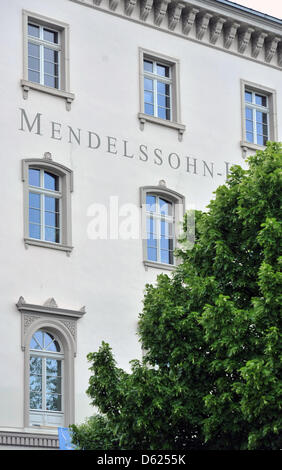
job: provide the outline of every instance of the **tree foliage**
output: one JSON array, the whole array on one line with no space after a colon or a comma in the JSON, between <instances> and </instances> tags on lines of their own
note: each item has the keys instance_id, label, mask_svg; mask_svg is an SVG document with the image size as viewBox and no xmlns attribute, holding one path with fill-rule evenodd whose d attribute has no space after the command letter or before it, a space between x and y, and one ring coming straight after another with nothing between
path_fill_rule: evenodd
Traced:
<instances>
[{"instance_id":1,"label":"tree foliage","mask_svg":"<svg viewBox=\"0 0 282 470\"><path fill-rule=\"evenodd\" d=\"M73 426L74 442L84 449L225 449L280 449L282 444L281 341L281 178L282 144L269 143L266 149L249 158L247 171L234 165L226 183L217 189L207 212L196 212L196 241L192 250L178 249L181 262L171 276L163 274L158 277L156 285L146 285L143 311L140 315L138 333L146 354L142 361L135 360L131 362L132 371L128 373L118 368L109 345L104 342L99 351L88 355L92 373L87 393L100 414L83 426ZM184 229L189 231L186 217Z\"/></svg>"}]
</instances>

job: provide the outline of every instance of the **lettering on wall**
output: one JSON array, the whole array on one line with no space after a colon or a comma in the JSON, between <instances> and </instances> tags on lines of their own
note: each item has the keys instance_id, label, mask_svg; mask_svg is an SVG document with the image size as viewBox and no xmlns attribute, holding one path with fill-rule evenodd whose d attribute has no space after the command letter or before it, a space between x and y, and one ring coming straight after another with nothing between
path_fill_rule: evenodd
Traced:
<instances>
[{"instance_id":1,"label":"lettering on wall","mask_svg":"<svg viewBox=\"0 0 282 470\"><path fill-rule=\"evenodd\" d=\"M151 148L142 143L136 147L128 140L108 135L103 137L92 130L85 131L79 128L73 128L69 125L63 127L61 122L49 121L48 134L43 133L43 115L38 112L32 116L28 116L26 111L20 107L20 125L19 130L25 132L33 133L40 136L47 135L54 140L61 141L65 140L69 143L79 146L83 146L91 151L102 150L106 153L118 157L124 157L128 159L134 159L143 162L152 162L154 165L161 166L166 162L173 171L181 170L191 175L198 175L213 178L216 176L227 177L231 164L228 162L224 162L224 168L220 170L216 168L215 163L210 161L201 160L191 156L185 155L180 155L176 152L166 152L159 147Z\"/></svg>"}]
</instances>

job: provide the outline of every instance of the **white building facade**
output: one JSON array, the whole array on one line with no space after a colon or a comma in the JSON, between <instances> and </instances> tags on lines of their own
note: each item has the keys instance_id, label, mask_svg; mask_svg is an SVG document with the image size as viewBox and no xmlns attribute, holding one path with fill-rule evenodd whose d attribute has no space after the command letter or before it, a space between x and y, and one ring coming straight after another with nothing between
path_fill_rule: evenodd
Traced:
<instances>
[{"instance_id":1,"label":"white building facade","mask_svg":"<svg viewBox=\"0 0 282 470\"><path fill-rule=\"evenodd\" d=\"M1 332L0 448L54 448L58 447L57 428L80 423L93 414L86 392L89 376L87 353L98 350L102 341L109 342L119 366L128 370L130 360L143 355L136 333L146 283L154 283L159 272L170 273L177 261L173 253L180 230L183 213L188 209L204 209L218 186L225 182L230 166L234 164L245 166L245 157L263 148L268 140L282 141L282 21L224 0L191 0L178 2L165 0L15 0L2 6L0 34L2 38L1 71L2 111L0 121L2 152L1 206L2 222L0 236L1 293L0 298Z\"/></svg>"}]
</instances>

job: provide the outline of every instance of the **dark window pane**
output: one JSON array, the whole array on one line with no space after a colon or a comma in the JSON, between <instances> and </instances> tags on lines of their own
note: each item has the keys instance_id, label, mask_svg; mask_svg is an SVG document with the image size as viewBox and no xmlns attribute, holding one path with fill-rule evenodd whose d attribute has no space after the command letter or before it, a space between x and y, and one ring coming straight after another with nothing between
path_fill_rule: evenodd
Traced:
<instances>
[{"instance_id":1,"label":"dark window pane","mask_svg":"<svg viewBox=\"0 0 282 470\"><path fill-rule=\"evenodd\" d=\"M263 125L263 135L268 137L268 126L267 125Z\"/></svg>"},{"instance_id":2,"label":"dark window pane","mask_svg":"<svg viewBox=\"0 0 282 470\"><path fill-rule=\"evenodd\" d=\"M248 102L252 103L252 93L247 91L245 93L245 101Z\"/></svg>"},{"instance_id":3,"label":"dark window pane","mask_svg":"<svg viewBox=\"0 0 282 470\"><path fill-rule=\"evenodd\" d=\"M52 75L46 75L45 73L44 78L44 85L54 88L58 88L58 78L56 77L50 76Z\"/></svg>"},{"instance_id":4,"label":"dark window pane","mask_svg":"<svg viewBox=\"0 0 282 470\"><path fill-rule=\"evenodd\" d=\"M42 409L42 394L38 392L30 392L30 409Z\"/></svg>"},{"instance_id":5,"label":"dark window pane","mask_svg":"<svg viewBox=\"0 0 282 470\"><path fill-rule=\"evenodd\" d=\"M264 96L256 94L255 97L255 101L257 105L266 107L267 105L267 98Z\"/></svg>"},{"instance_id":6,"label":"dark window pane","mask_svg":"<svg viewBox=\"0 0 282 470\"><path fill-rule=\"evenodd\" d=\"M164 77L169 77L169 67L164 65L158 64L157 65L157 74Z\"/></svg>"},{"instance_id":7,"label":"dark window pane","mask_svg":"<svg viewBox=\"0 0 282 470\"><path fill-rule=\"evenodd\" d=\"M44 174L44 188L46 189L59 191L59 180L58 176L52 174L45 171Z\"/></svg>"},{"instance_id":8,"label":"dark window pane","mask_svg":"<svg viewBox=\"0 0 282 470\"><path fill-rule=\"evenodd\" d=\"M149 61L145 60L144 61L144 71L153 72L153 63Z\"/></svg>"},{"instance_id":9,"label":"dark window pane","mask_svg":"<svg viewBox=\"0 0 282 470\"><path fill-rule=\"evenodd\" d=\"M264 136L263 139L263 145L266 145L269 139L268 136Z\"/></svg>"},{"instance_id":10,"label":"dark window pane","mask_svg":"<svg viewBox=\"0 0 282 470\"><path fill-rule=\"evenodd\" d=\"M152 115L153 117L154 113L154 109L153 105L145 103L144 107L145 109L145 114Z\"/></svg>"},{"instance_id":11,"label":"dark window pane","mask_svg":"<svg viewBox=\"0 0 282 470\"><path fill-rule=\"evenodd\" d=\"M39 45L29 42L28 45L28 55L37 58L41 57L40 56L40 49Z\"/></svg>"},{"instance_id":12,"label":"dark window pane","mask_svg":"<svg viewBox=\"0 0 282 470\"><path fill-rule=\"evenodd\" d=\"M35 83L40 83L40 76L39 72L35 72L30 70L28 70L28 80Z\"/></svg>"},{"instance_id":13,"label":"dark window pane","mask_svg":"<svg viewBox=\"0 0 282 470\"><path fill-rule=\"evenodd\" d=\"M61 411L61 395L53 394L46 394L46 409L52 411Z\"/></svg>"},{"instance_id":14,"label":"dark window pane","mask_svg":"<svg viewBox=\"0 0 282 470\"><path fill-rule=\"evenodd\" d=\"M56 51L52 49L45 47L44 48L44 60L55 63L58 63L58 51Z\"/></svg>"},{"instance_id":15,"label":"dark window pane","mask_svg":"<svg viewBox=\"0 0 282 470\"><path fill-rule=\"evenodd\" d=\"M29 225L29 237L32 238L37 239L41 239L41 232L40 225L36 225L31 223Z\"/></svg>"},{"instance_id":16,"label":"dark window pane","mask_svg":"<svg viewBox=\"0 0 282 470\"><path fill-rule=\"evenodd\" d=\"M57 32L44 28L43 32L43 36L44 40L54 43L58 44L58 32Z\"/></svg>"},{"instance_id":17,"label":"dark window pane","mask_svg":"<svg viewBox=\"0 0 282 470\"><path fill-rule=\"evenodd\" d=\"M39 38L39 27L31 24L28 24L28 35Z\"/></svg>"}]
</instances>

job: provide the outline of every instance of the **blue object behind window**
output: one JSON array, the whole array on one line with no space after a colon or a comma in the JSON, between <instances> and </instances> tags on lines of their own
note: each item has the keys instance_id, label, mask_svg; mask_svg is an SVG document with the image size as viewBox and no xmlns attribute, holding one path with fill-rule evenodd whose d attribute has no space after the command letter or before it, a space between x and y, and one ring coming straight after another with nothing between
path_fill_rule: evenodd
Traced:
<instances>
[{"instance_id":1,"label":"blue object behind window","mask_svg":"<svg viewBox=\"0 0 282 470\"><path fill-rule=\"evenodd\" d=\"M74 445L71 441L72 441L71 434L71 430L68 428L62 427L58 427L59 447L60 450L75 450L75 446Z\"/></svg>"}]
</instances>

